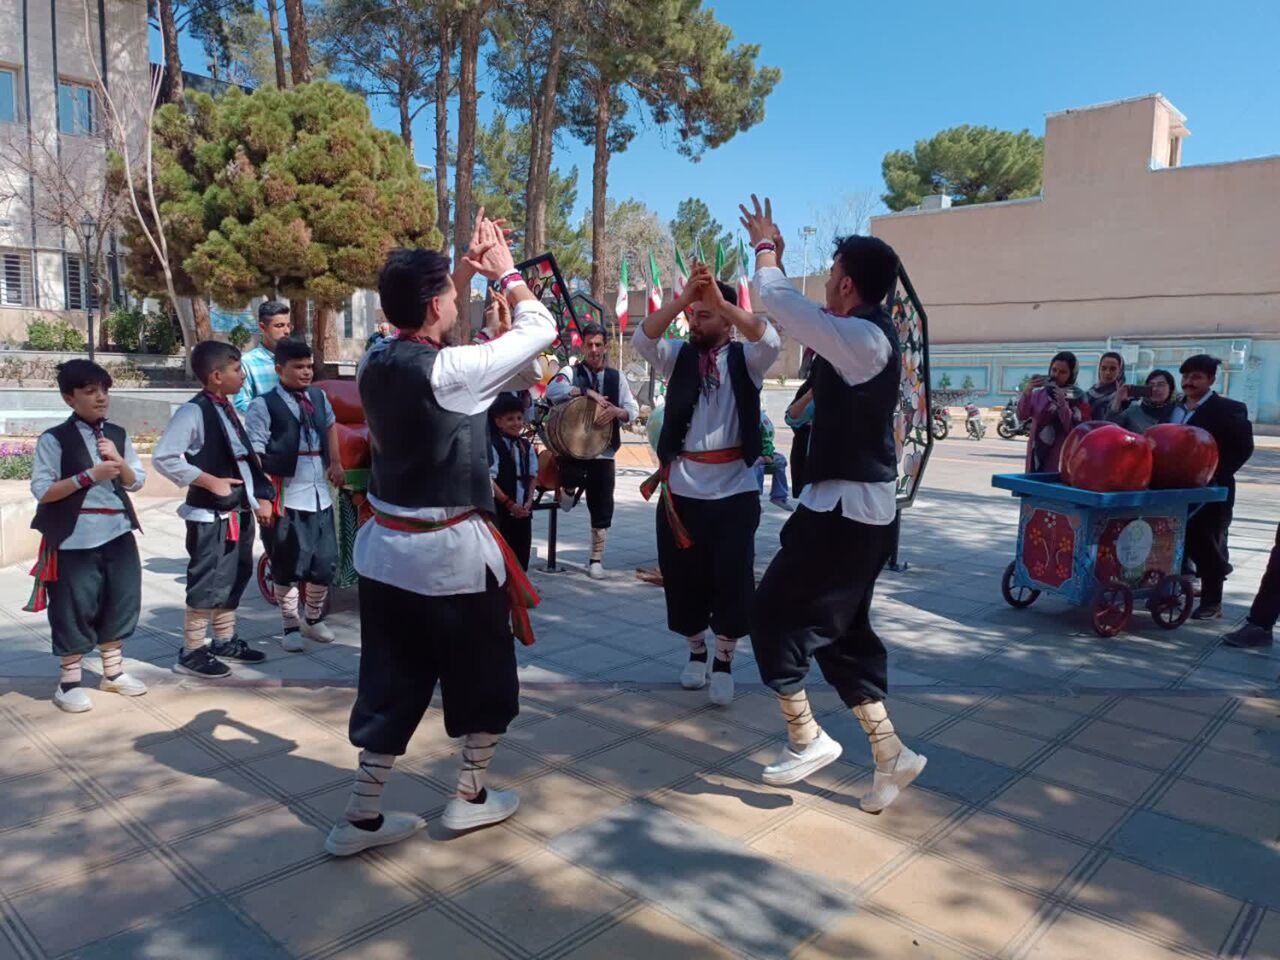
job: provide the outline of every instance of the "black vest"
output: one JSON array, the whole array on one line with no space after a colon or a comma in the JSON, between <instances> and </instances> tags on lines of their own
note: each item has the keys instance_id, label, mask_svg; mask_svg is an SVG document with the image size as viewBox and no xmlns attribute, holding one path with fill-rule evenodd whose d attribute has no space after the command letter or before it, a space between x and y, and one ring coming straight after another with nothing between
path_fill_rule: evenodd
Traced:
<instances>
[{"instance_id":1,"label":"black vest","mask_svg":"<svg viewBox=\"0 0 1280 960\"><path fill-rule=\"evenodd\" d=\"M51 548L55 549L73 533L89 488L81 488L62 500L38 504L31 527L42 533ZM95 465L77 426L77 418L73 417L46 431L58 440L61 450L60 479L71 477L91 468ZM118 477L111 484L120 500L133 529L139 529L139 523L132 502ZM105 421L102 426L104 435L113 442L119 452L124 454L126 433L122 427Z\"/></svg>"},{"instance_id":2,"label":"black vest","mask_svg":"<svg viewBox=\"0 0 1280 960\"><path fill-rule=\"evenodd\" d=\"M274 388L265 395L265 401L270 417L270 436L261 459L263 468L267 474L279 477L293 477L296 471L301 439L301 422L289 408L283 397ZM328 430L323 426L324 394L317 386L310 386L305 390L315 409L316 428L321 461L325 467L329 467Z\"/></svg>"},{"instance_id":3,"label":"black vest","mask_svg":"<svg viewBox=\"0 0 1280 960\"><path fill-rule=\"evenodd\" d=\"M598 391L614 406L620 406L620 375L618 369L606 366L601 376L602 384ZM595 389L592 385L590 372L583 362L574 365L573 385L583 392L589 389ZM621 446L620 425L616 419L612 425L611 439L609 449L616 452Z\"/></svg>"},{"instance_id":4,"label":"black vest","mask_svg":"<svg viewBox=\"0 0 1280 960\"><path fill-rule=\"evenodd\" d=\"M667 385L664 419L658 446L659 459L664 464L672 464L684 447L685 440L701 390L698 368L699 350L690 343L682 345ZM754 384L747 369L743 345L733 340L728 345L727 364L739 422L742 459L749 466L753 466L761 455L760 402L760 388Z\"/></svg>"},{"instance_id":5,"label":"black vest","mask_svg":"<svg viewBox=\"0 0 1280 960\"><path fill-rule=\"evenodd\" d=\"M806 484L832 479L862 482L894 482L897 478L897 460L893 421L900 407L901 358L898 338L891 319L880 306L861 309L853 314L876 325L887 338L891 348L890 357L883 370L870 380L855 386L848 385L831 363L821 356L815 357L811 373L814 396L814 411L805 466Z\"/></svg>"},{"instance_id":6,"label":"black vest","mask_svg":"<svg viewBox=\"0 0 1280 960\"><path fill-rule=\"evenodd\" d=\"M517 455L513 456L505 437L495 433L492 439L492 447L498 468L497 485L509 498L515 499L517 492L517 480L524 479L527 494L533 483L536 463L530 442L524 438L516 438Z\"/></svg>"},{"instance_id":7,"label":"black vest","mask_svg":"<svg viewBox=\"0 0 1280 960\"><path fill-rule=\"evenodd\" d=\"M188 462L214 477L240 480L241 476L223 421L217 412L215 403L202 391L189 401L200 409L203 419L203 443L200 452L185 455ZM189 486L185 502L191 507L224 512L252 509L251 497L268 501L274 499L275 491L263 470L259 458L254 454L247 434L237 416L237 431L240 442L248 453L247 461L254 487L252 491L237 485L227 497L218 497L202 487Z\"/></svg>"},{"instance_id":8,"label":"black vest","mask_svg":"<svg viewBox=\"0 0 1280 960\"><path fill-rule=\"evenodd\" d=\"M380 499L404 507L473 507L492 513L494 504L489 474L487 412L471 416L449 412L436 402L430 380L438 349L428 344L407 340L395 340L368 355L358 385L370 435L372 462L370 492Z\"/></svg>"}]
</instances>

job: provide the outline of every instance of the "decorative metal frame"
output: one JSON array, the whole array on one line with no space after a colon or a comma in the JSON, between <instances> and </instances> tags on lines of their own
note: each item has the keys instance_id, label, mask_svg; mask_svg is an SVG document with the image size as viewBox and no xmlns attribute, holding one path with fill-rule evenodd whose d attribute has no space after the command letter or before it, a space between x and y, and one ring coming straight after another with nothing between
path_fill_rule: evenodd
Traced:
<instances>
[{"instance_id":1,"label":"decorative metal frame","mask_svg":"<svg viewBox=\"0 0 1280 960\"><path fill-rule=\"evenodd\" d=\"M549 310L556 322L558 334L552 345L552 350L561 366L567 365L570 355L572 335L577 329L576 315L571 298L553 253L546 252L515 265L525 279L526 283L535 296Z\"/></svg>"},{"instance_id":2,"label":"decorative metal frame","mask_svg":"<svg viewBox=\"0 0 1280 960\"><path fill-rule=\"evenodd\" d=\"M935 443L930 428L932 402L927 315L905 270L899 262L897 281L885 304L893 319L898 335L902 364L900 387L900 412L895 421L895 437L898 443L898 475L896 495L898 510L913 506Z\"/></svg>"}]
</instances>

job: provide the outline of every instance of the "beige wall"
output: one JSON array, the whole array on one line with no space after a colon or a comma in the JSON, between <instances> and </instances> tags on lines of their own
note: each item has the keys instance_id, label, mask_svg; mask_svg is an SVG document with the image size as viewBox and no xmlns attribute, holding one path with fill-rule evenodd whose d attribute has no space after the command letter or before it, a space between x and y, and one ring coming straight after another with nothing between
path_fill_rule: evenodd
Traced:
<instances>
[{"instance_id":1,"label":"beige wall","mask_svg":"<svg viewBox=\"0 0 1280 960\"><path fill-rule=\"evenodd\" d=\"M1182 116L1164 99L1155 95L1126 102L1052 115L1047 120L1043 196L1029 200L874 217L871 231L897 248L929 314L932 339L939 343L1105 338L1114 335L1280 334L1280 157L1168 169L1170 136L1186 132Z\"/></svg>"}]
</instances>

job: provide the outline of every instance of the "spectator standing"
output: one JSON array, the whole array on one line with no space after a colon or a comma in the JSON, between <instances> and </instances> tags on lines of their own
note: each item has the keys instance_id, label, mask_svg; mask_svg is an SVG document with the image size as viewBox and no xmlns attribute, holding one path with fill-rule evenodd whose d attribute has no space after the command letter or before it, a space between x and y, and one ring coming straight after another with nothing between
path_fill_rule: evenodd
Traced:
<instances>
[{"instance_id":1,"label":"spectator standing","mask_svg":"<svg viewBox=\"0 0 1280 960\"><path fill-rule=\"evenodd\" d=\"M240 415L246 414L252 400L269 393L280 383L276 367L275 348L281 341L292 334L292 326L289 305L281 301L267 300L258 307L260 341L257 347L242 356L240 360L244 375L244 385L232 399L233 406Z\"/></svg>"},{"instance_id":2,"label":"spectator standing","mask_svg":"<svg viewBox=\"0 0 1280 960\"><path fill-rule=\"evenodd\" d=\"M1062 446L1071 429L1088 418L1088 406L1079 390L1075 387L1078 363L1074 353L1063 351L1055 355L1051 361L1048 377L1036 376L1031 378L1018 400L1017 415L1020 420L1031 419L1032 427L1028 441L1025 467L1027 472L1054 472L1058 470Z\"/></svg>"},{"instance_id":3,"label":"spectator standing","mask_svg":"<svg viewBox=\"0 0 1280 960\"><path fill-rule=\"evenodd\" d=\"M1094 385L1086 392L1085 398L1095 419L1103 419L1113 400L1124 383L1125 371L1124 360L1118 352L1107 351L1100 357Z\"/></svg>"},{"instance_id":4,"label":"spectator standing","mask_svg":"<svg viewBox=\"0 0 1280 960\"><path fill-rule=\"evenodd\" d=\"M1162 369L1155 369L1146 377L1146 386L1150 389L1148 395L1137 401L1130 401L1128 386L1123 384L1115 391L1110 405L1104 410L1095 410L1095 418L1110 420L1135 433L1142 433L1150 427L1171 421L1176 405L1175 382L1171 373Z\"/></svg>"},{"instance_id":5,"label":"spectator standing","mask_svg":"<svg viewBox=\"0 0 1280 960\"><path fill-rule=\"evenodd\" d=\"M1245 648L1272 646L1274 626L1280 617L1280 524L1277 524L1276 542L1271 552L1268 564L1258 591L1244 624L1224 636L1224 643L1229 646Z\"/></svg>"}]
</instances>

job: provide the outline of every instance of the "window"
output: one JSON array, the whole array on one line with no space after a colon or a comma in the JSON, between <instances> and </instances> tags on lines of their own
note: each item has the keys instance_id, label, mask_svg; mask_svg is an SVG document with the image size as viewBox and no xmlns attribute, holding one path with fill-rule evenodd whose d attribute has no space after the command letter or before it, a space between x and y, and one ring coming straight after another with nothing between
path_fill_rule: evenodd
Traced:
<instances>
[{"instance_id":1,"label":"window","mask_svg":"<svg viewBox=\"0 0 1280 960\"><path fill-rule=\"evenodd\" d=\"M58 93L59 131L64 134L79 135L88 135L93 133L95 128L95 99L93 89L89 86L68 81L59 81Z\"/></svg>"},{"instance_id":2,"label":"window","mask_svg":"<svg viewBox=\"0 0 1280 960\"><path fill-rule=\"evenodd\" d=\"M354 334L354 312L352 300L347 300L343 306L342 310L343 332L343 337L347 339L353 338Z\"/></svg>"},{"instance_id":3,"label":"window","mask_svg":"<svg viewBox=\"0 0 1280 960\"><path fill-rule=\"evenodd\" d=\"M17 78L15 70L0 67L0 122L16 123L18 119L17 104Z\"/></svg>"},{"instance_id":4,"label":"window","mask_svg":"<svg viewBox=\"0 0 1280 960\"><path fill-rule=\"evenodd\" d=\"M32 296L34 287L32 281L32 262L30 253L26 251L0 250L0 306L16 307L33 306Z\"/></svg>"},{"instance_id":5,"label":"window","mask_svg":"<svg viewBox=\"0 0 1280 960\"><path fill-rule=\"evenodd\" d=\"M98 300L96 276L85 277L84 259L78 255L64 254L64 277L66 310L86 310L86 298L88 309L94 310L98 309Z\"/></svg>"}]
</instances>

